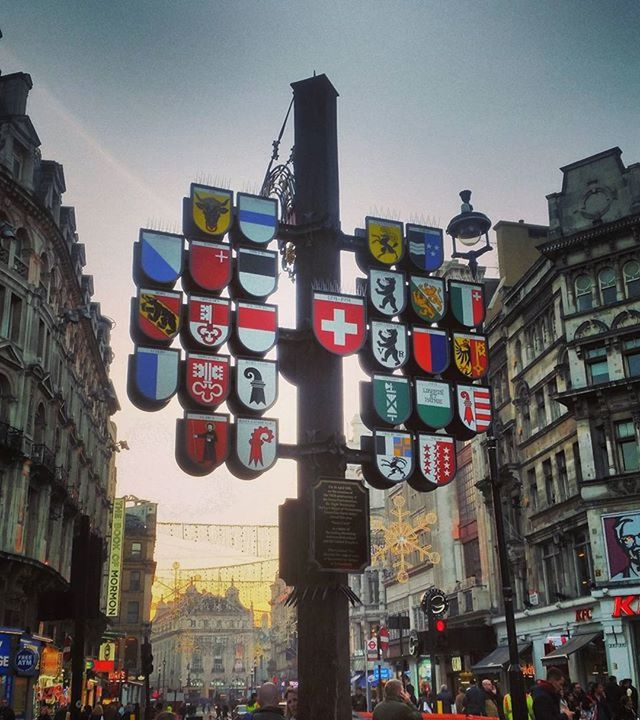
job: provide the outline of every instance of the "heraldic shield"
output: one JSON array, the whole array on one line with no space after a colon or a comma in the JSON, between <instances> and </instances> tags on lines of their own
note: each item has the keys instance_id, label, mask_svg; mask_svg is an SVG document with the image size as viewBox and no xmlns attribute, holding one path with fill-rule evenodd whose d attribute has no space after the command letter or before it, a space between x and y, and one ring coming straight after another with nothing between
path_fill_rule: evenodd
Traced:
<instances>
[{"instance_id":1,"label":"heraldic shield","mask_svg":"<svg viewBox=\"0 0 640 720\"><path fill-rule=\"evenodd\" d=\"M200 289L206 292L218 293L228 286L232 276L231 249L229 244L197 241L193 240L189 242L189 249L187 255L187 266L190 289Z\"/></svg>"},{"instance_id":2,"label":"heraldic shield","mask_svg":"<svg viewBox=\"0 0 640 720\"><path fill-rule=\"evenodd\" d=\"M483 322L485 317L485 312L484 289L482 284L477 284L460 281L449 280L449 292L450 310L453 317L460 325L470 328L475 328Z\"/></svg>"},{"instance_id":3,"label":"heraldic shield","mask_svg":"<svg viewBox=\"0 0 640 720\"><path fill-rule=\"evenodd\" d=\"M241 404L246 410L261 413L269 409L276 402L278 394L278 374L277 361L238 357L236 363L236 393Z\"/></svg>"},{"instance_id":4,"label":"heraldic shield","mask_svg":"<svg viewBox=\"0 0 640 720\"><path fill-rule=\"evenodd\" d=\"M177 391L178 387L179 366L180 354L179 350L135 346L133 355L129 356L127 391L130 400L138 408L144 410L157 410L163 408Z\"/></svg>"},{"instance_id":5,"label":"heraldic shield","mask_svg":"<svg viewBox=\"0 0 640 720\"><path fill-rule=\"evenodd\" d=\"M371 344L372 352L377 362L384 367L391 369L401 368L408 360L408 337L407 326L401 323L397 323L378 321L371 321Z\"/></svg>"},{"instance_id":6,"label":"heraldic shield","mask_svg":"<svg viewBox=\"0 0 640 720\"><path fill-rule=\"evenodd\" d=\"M134 269L134 277L140 278L151 284L172 287L182 274L183 268L183 252L184 240L183 236L164 232L146 229L141 229L139 235L139 242L134 255L139 273ZM144 281L137 284L145 284Z\"/></svg>"},{"instance_id":7,"label":"heraldic shield","mask_svg":"<svg viewBox=\"0 0 640 720\"><path fill-rule=\"evenodd\" d=\"M490 426L492 419L492 414L491 393L488 387L472 385L462 385L458 384L456 387L456 398L458 415L463 425L469 430L475 433L481 433L486 431Z\"/></svg>"},{"instance_id":8,"label":"heraldic shield","mask_svg":"<svg viewBox=\"0 0 640 720\"><path fill-rule=\"evenodd\" d=\"M374 446L376 466L377 470L385 479L396 482L405 481L414 471L414 460L413 439L411 433L379 430L375 429L374 434Z\"/></svg>"},{"instance_id":9,"label":"heraldic shield","mask_svg":"<svg viewBox=\"0 0 640 720\"><path fill-rule=\"evenodd\" d=\"M431 272L440 268L444 260L443 237L443 231L439 228L406 224L406 232L410 258L414 265L423 271Z\"/></svg>"},{"instance_id":10,"label":"heraldic shield","mask_svg":"<svg viewBox=\"0 0 640 720\"><path fill-rule=\"evenodd\" d=\"M393 265L397 263L402 259L404 252L403 223L394 221L370 217L366 217L366 231L369 250L373 258L378 262L385 265Z\"/></svg>"},{"instance_id":11,"label":"heraldic shield","mask_svg":"<svg viewBox=\"0 0 640 720\"><path fill-rule=\"evenodd\" d=\"M221 236L228 232L231 225L233 213L233 191L192 183L190 189L191 221L197 232L209 236ZM190 233L185 231L188 236Z\"/></svg>"},{"instance_id":12,"label":"heraldic shield","mask_svg":"<svg viewBox=\"0 0 640 720\"><path fill-rule=\"evenodd\" d=\"M264 472L274 465L277 458L278 430L277 419L237 417L235 422L236 444L236 456L243 467L250 471L257 472Z\"/></svg>"},{"instance_id":13,"label":"heraldic shield","mask_svg":"<svg viewBox=\"0 0 640 720\"><path fill-rule=\"evenodd\" d=\"M446 485L454 479L457 468L454 438L446 435L433 435L418 433L418 457L417 462L423 477L430 483L436 486Z\"/></svg>"},{"instance_id":14,"label":"heraldic shield","mask_svg":"<svg viewBox=\"0 0 640 720\"><path fill-rule=\"evenodd\" d=\"M237 274L239 284L245 294L259 298L266 297L276 291L278 272L278 252L249 248L237 248Z\"/></svg>"},{"instance_id":15,"label":"heraldic shield","mask_svg":"<svg viewBox=\"0 0 640 720\"><path fill-rule=\"evenodd\" d=\"M246 351L261 354L268 352L276 343L278 327L278 314L276 305L260 304L255 304L239 301L237 305L236 320L236 331L239 342Z\"/></svg>"},{"instance_id":16,"label":"heraldic shield","mask_svg":"<svg viewBox=\"0 0 640 720\"><path fill-rule=\"evenodd\" d=\"M189 295L187 309L187 320L188 336L185 341L185 345L207 348L216 348L223 344L228 338L230 333L231 313L231 305L228 299L193 296Z\"/></svg>"},{"instance_id":17,"label":"heraldic shield","mask_svg":"<svg viewBox=\"0 0 640 720\"><path fill-rule=\"evenodd\" d=\"M447 382L434 380L416 379L415 384L415 401L417 413L422 423L433 429L440 429L450 424L454 416L454 410L451 386Z\"/></svg>"},{"instance_id":18,"label":"heraldic shield","mask_svg":"<svg viewBox=\"0 0 640 720\"><path fill-rule=\"evenodd\" d=\"M245 239L257 244L266 245L275 237L277 230L278 201L275 199L241 193L237 193L237 209L238 227Z\"/></svg>"},{"instance_id":19,"label":"heraldic shield","mask_svg":"<svg viewBox=\"0 0 640 720\"><path fill-rule=\"evenodd\" d=\"M372 378L373 390L373 401L375 412L382 421L394 425L399 425L405 422L411 414L412 409L411 396L411 387L408 378L400 376L381 374L375 373Z\"/></svg>"},{"instance_id":20,"label":"heraldic shield","mask_svg":"<svg viewBox=\"0 0 640 720\"><path fill-rule=\"evenodd\" d=\"M418 326L412 328L413 349L415 360L421 369L430 374L440 374L446 370L449 366L450 361L449 348L449 339L446 331Z\"/></svg>"},{"instance_id":21,"label":"heraldic shield","mask_svg":"<svg viewBox=\"0 0 640 720\"><path fill-rule=\"evenodd\" d=\"M225 355L208 355L187 353L185 365L185 382L187 394L192 401L198 405L209 408L218 406L226 400L230 390L230 357Z\"/></svg>"},{"instance_id":22,"label":"heraldic shield","mask_svg":"<svg viewBox=\"0 0 640 720\"><path fill-rule=\"evenodd\" d=\"M202 414L186 412L183 419L176 422L176 441L175 452L176 460L181 469L188 474L196 476L207 475L227 459L229 450L229 416L221 414Z\"/></svg>"},{"instance_id":23,"label":"heraldic shield","mask_svg":"<svg viewBox=\"0 0 640 720\"><path fill-rule=\"evenodd\" d=\"M180 329L182 296L182 292L168 292L141 288L138 293L136 318L137 326L137 337L159 344L170 344L177 335Z\"/></svg>"},{"instance_id":24,"label":"heraldic shield","mask_svg":"<svg viewBox=\"0 0 640 720\"><path fill-rule=\"evenodd\" d=\"M424 321L431 323L439 322L444 317L446 310L446 305L445 284L443 279L420 276L411 274L410 279L410 294L412 307L417 316Z\"/></svg>"},{"instance_id":25,"label":"heraldic shield","mask_svg":"<svg viewBox=\"0 0 640 720\"><path fill-rule=\"evenodd\" d=\"M368 274L368 291L370 304L381 314L390 317L397 315L403 312L406 306L407 298L404 273L390 270L382 270L371 268Z\"/></svg>"},{"instance_id":26,"label":"heraldic shield","mask_svg":"<svg viewBox=\"0 0 640 720\"><path fill-rule=\"evenodd\" d=\"M312 305L313 325L314 334L320 345L333 354L347 356L358 352L364 344L366 333L366 322L365 303L363 297L338 294L330 294L314 292Z\"/></svg>"},{"instance_id":27,"label":"heraldic shield","mask_svg":"<svg viewBox=\"0 0 640 720\"><path fill-rule=\"evenodd\" d=\"M481 335L465 334L454 332L452 338L455 365L458 371L467 378L474 379L478 379L482 377L487 373L488 367L488 359L487 342L485 337Z\"/></svg>"}]
</instances>

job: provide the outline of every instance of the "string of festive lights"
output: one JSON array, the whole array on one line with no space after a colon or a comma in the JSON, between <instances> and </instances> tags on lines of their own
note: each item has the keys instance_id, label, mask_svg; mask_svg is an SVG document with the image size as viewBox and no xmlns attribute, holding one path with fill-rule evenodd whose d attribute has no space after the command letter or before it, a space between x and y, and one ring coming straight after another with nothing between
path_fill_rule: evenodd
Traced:
<instances>
[{"instance_id":1,"label":"string of festive lights","mask_svg":"<svg viewBox=\"0 0 640 720\"><path fill-rule=\"evenodd\" d=\"M278 525L272 525L208 524L204 523L158 522L157 527L159 533L167 534L172 537L195 542L206 542L229 548L243 554L264 558L276 558L278 553Z\"/></svg>"}]
</instances>

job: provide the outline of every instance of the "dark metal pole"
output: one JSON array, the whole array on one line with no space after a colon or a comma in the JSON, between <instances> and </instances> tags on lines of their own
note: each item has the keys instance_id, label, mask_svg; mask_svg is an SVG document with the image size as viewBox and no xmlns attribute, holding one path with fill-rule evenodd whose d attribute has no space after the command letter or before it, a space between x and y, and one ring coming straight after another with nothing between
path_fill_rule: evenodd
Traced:
<instances>
[{"instance_id":1,"label":"dark metal pole","mask_svg":"<svg viewBox=\"0 0 640 720\"><path fill-rule=\"evenodd\" d=\"M298 388L298 417L297 440L301 444L343 435L342 359L322 349L312 336L312 291L314 287L338 290L340 283L338 154L337 149L337 93L325 75L318 75L293 84L295 129L294 172L296 187L294 206L296 224L303 225L311 223L322 228L297 239L296 245L296 288L297 332L307 340L299 345L296 358L296 377ZM346 573L320 572L309 566L309 538L305 534L296 550L302 561L301 577L297 584L299 644L298 659L300 720L348 720L351 716L349 684L348 600L341 588L347 585ZM321 476L344 477L345 460L337 455L314 453L298 460L298 495L301 520L305 528L309 527L312 483Z\"/></svg>"},{"instance_id":2,"label":"dark metal pole","mask_svg":"<svg viewBox=\"0 0 640 720\"><path fill-rule=\"evenodd\" d=\"M507 549L500 490L500 481L498 465L496 441L494 437L488 435L486 443L489 465L498 557L502 588L509 653L509 666L508 670L509 684L514 720L527 720L528 714L527 710L523 675L519 661L518 646L514 613L513 592Z\"/></svg>"}]
</instances>

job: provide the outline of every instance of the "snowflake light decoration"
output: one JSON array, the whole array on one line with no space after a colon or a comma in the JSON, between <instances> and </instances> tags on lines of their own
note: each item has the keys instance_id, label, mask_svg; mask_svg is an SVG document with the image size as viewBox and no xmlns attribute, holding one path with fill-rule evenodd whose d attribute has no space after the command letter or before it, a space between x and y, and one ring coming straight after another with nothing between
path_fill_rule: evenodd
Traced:
<instances>
[{"instance_id":1,"label":"snowflake light decoration","mask_svg":"<svg viewBox=\"0 0 640 720\"><path fill-rule=\"evenodd\" d=\"M399 494L391 500L394 507L391 511L391 515L395 516L396 520L387 525L372 529L373 533L372 542L372 563L381 565L389 555L392 559L391 565L396 571L396 580L400 583L406 583L410 577L408 571L411 567L408 561L408 556L414 552L418 552L420 561L427 560L434 564L440 563L440 554L431 550L433 546L421 544L420 539L420 534L432 532L430 526L437 522L437 515L433 512L425 513L417 519L416 525L412 525L409 518L409 513L404 508L407 500Z\"/></svg>"}]
</instances>

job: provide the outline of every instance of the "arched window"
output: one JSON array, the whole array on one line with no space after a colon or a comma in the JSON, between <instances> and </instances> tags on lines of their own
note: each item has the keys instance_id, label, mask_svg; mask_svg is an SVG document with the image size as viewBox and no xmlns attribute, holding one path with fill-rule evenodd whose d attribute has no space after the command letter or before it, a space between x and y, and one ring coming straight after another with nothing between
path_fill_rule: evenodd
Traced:
<instances>
[{"instance_id":1,"label":"arched window","mask_svg":"<svg viewBox=\"0 0 640 720\"><path fill-rule=\"evenodd\" d=\"M576 305L578 311L590 310L593 306L592 281L590 276L586 274L581 274L576 277L575 283Z\"/></svg>"},{"instance_id":2,"label":"arched window","mask_svg":"<svg viewBox=\"0 0 640 720\"><path fill-rule=\"evenodd\" d=\"M634 298L640 296L640 263L634 260L633 260L626 263L623 268L625 288L625 293L627 298Z\"/></svg>"},{"instance_id":3,"label":"arched window","mask_svg":"<svg viewBox=\"0 0 640 720\"><path fill-rule=\"evenodd\" d=\"M603 304L608 304L616 302L617 298L616 277L615 271L611 267L607 267L600 270L598 274L598 278L601 300Z\"/></svg>"}]
</instances>

